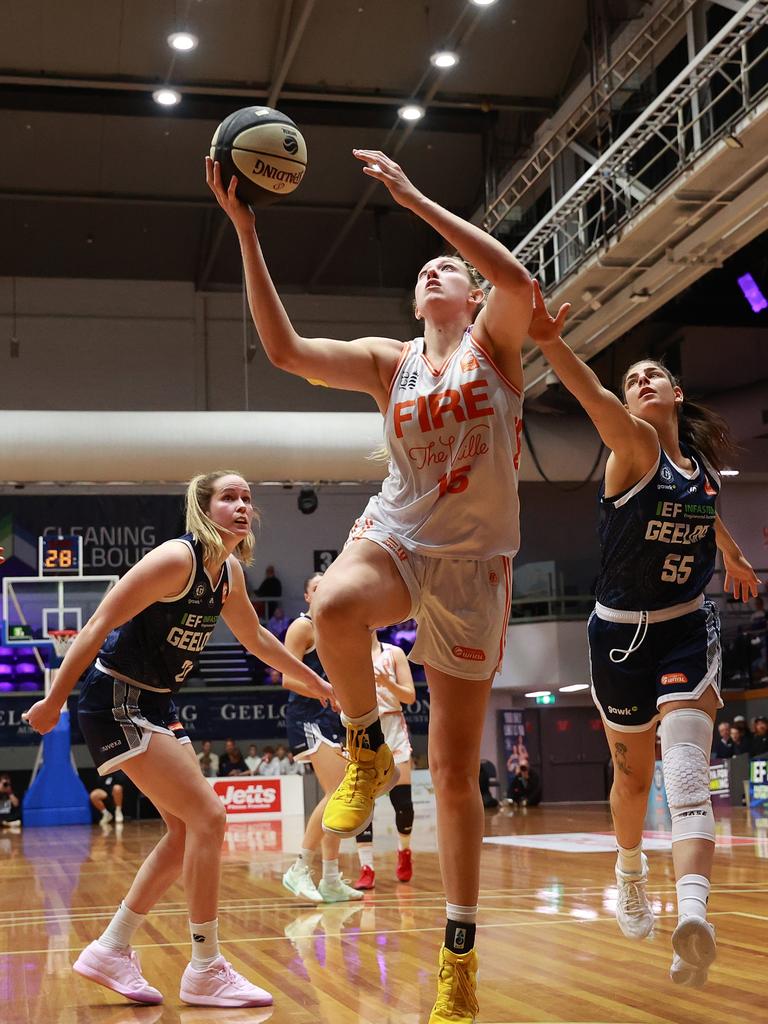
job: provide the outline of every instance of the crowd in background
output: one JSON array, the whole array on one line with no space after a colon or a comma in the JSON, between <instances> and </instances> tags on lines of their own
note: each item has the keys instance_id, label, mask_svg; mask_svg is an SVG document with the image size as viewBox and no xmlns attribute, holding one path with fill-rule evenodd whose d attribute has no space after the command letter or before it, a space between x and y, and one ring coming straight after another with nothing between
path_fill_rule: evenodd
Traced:
<instances>
[{"instance_id":1,"label":"crowd in background","mask_svg":"<svg viewBox=\"0 0 768 1024\"><path fill-rule=\"evenodd\" d=\"M752 719L751 726L747 725L744 715L735 715L732 722L722 721L718 723L714 738L712 756L718 758L729 758L746 753L751 757L768 757L768 717L758 716Z\"/></svg>"},{"instance_id":2,"label":"crowd in background","mask_svg":"<svg viewBox=\"0 0 768 1024\"><path fill-rule=\"evenodd\" d=\"M271 776L303 774L303 765L295 761L293 753L282 743L274 747L266 746L259 752L255 743L248 746L248 754L245 758L233 739L226 739L222 753L218 754L213 750L211 741L207 740L203 741L198 757L202 773L205 777L256 776Z\"/></svg>"}]
</instances>

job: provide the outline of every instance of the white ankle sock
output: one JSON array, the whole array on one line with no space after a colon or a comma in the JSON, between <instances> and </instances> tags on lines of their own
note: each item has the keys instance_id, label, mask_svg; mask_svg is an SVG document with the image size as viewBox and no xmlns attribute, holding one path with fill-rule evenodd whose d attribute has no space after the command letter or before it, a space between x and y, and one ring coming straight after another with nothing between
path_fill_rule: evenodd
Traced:
<instances>
[{"instance_id":1,"label":"white ankle sock","mask_svg":"<svg viewBox=\"0 0 768 1024\"><path fill-rule=\"evenodd\" d=\"M678 906L678 917L680 921L686 917L697 917L706 919L707 903L710 890L710 881L703 876L696 874L687 874L680 878L676 883Z\"/></svg>"},{"instance_id":2,"label":"white ankle sock","mask_svg":"<svg viewBox=\"0 0 768 1024\"><path fill-rule=\"evenodd\" d=\"M341 712L341 720L345 727L349 725L366 728L376 722L379 717L379 710L376 704L370 712L358 717L350 717Z\"/></svg>"},{"instance_id":3,"label":"white ankle sock","mask_svg":"<svg viewBox=\"0 0 768 1024\"><path fill-rule=\"evenodd\" d=\"M446 915L447 919L458 922L470 924L475 924L477 920L478 910L478 905L471 906L453 905L446 901Z\"/></svg>"},{"instance_id":4,"label":"white ankle sock","mask_svg":"<svg viewBox=\"0 0 768 1024\"><path fill-rule=\"evenodd\" d=\"M410 848L411 836L409 835L398 834L398 850L405 850Z\"/></svg>"},{"instance_id":5,"label":"white ankle sock","mask_svg":"<svg viewBox=\"0 0 768 1024\"><path fill-rule=\"evenodd\" d=\"M331 883L339 881L341 876L340 875L338 858L333 860L323 860L322 865L322 877L324 881Z\"/></svg>"},{"instance_id":6,"label":"white ankle sock","mask_svg":"<svg viewBox=\"0 0 768 1024\"><path fill-rule=\"evenodd\" d=\"M617 844L617 867L625 874L642 875L642 842L633 848L629 849L623 848Z\"/></svg>"},{"instance_id":7,"label":"white ankle sock","mask_svg":"<svg viewBox=\"0 0 768 1024\"><path fill-rule=\"evenodd\" d=\"M198 924L189 922L190 931L192 938L192 954L191 963L194 968L201 971L207 969L216 958L220 955L218 939L218 920Z\"/></svg>"},{"instance_id":8,"label":"white ankle sock","mask_svg":"<svg viewBox=\"0 0 768 1024\"><path fill-rule=\"evenodd\" d=\"M304 866L311 867L314 860L315 852L317 851L306 848L301 848L300 853L294 866Z\"/></svg>"},{"instance_id":9,"label":"white ankle sock","mask_svg":"<svg viewBox=\"0 0 768 1024\"><path fill-rule=\"evenodd\" d=\"M135 913L126 906L125 902L121 902L120 907L98 940L100 944L111 950L118 951L123 950L130 946L133 936L136 931L145 920L145 915Z\"/></svg>"},{"instance_id":10,"label":"white ankle sock","mask_svg":"<svg viewBox=\"0 0 768 1024\"><path fill-rule=\"evenodd\" d=\"M357 844L357 851L360 863L362 867L366 867L374 868L374 852L372 844L361 844Z\"/></svg>"}]
</instances>

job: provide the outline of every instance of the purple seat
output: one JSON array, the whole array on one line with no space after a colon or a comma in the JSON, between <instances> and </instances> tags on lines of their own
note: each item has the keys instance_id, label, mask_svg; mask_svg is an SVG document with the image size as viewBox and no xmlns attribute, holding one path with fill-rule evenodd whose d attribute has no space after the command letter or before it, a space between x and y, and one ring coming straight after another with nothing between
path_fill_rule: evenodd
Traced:
<instances>
[{"instance_id":1,"label":"purple seat","mask_svg":"<svg viewBox=\"0 0 768 1024\"><path fill-rule=\"evenodd\" d=\"M8 646L0 645L0 658L14 658L16 653L14 649Z\"/></svg>"},{"instance_id":2,"label":"purple seat","mask_svg":"<svg viewBox=\"0 0 768 1024\"><path fill-rule=\"evenodd\" d=\"M11 676L13 673L13 669L11 665L5 664L0 663L0 676Z\"/></svg>"},{"instance_id":3,"label":"purple seat","mask_svg":"<svg viewBox=\"0 0 768 1024\"><path fill-rule=\"evenodd\" d=\"M0 693L8 692L14 690L14 686L13 683L3 678L0 682Z\"/></svg>"},{"instance_id":4,"label":"purple seat","mask_svg":"<svg viewBox=\"0 0 768 1024\"><path fill-rule=\"evenodd\" d=\"M31 681L24 681L16 683L16 690L20 692L25 692L40 691L42 688L39 683Z\"/></svg>"},{"instance_id":5,"label":"purple seat","mask_svg":"<svg viewBox=\"0 0 768 1024\"><path fill-rule=\"evenodd\" d=\"M35 662L21 662L16 664L15 669L15 673L18 675L24 675L26 676L38 674L40 670Z\"/></svg>"}]
</instances>

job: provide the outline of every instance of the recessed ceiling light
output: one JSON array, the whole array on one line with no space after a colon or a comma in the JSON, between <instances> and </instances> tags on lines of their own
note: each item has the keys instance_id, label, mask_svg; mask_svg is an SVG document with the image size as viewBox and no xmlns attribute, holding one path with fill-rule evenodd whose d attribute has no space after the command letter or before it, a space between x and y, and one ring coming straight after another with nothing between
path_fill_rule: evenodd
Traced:
<instances>
[{"instance_id":1,"label":"recessed ceiling light","mask_svg":"<svg viewBox=\"0 0 768 1024\"><path fill-rule=\"evenodd\" d=\"M416 121L424 117L425 111L423 107L417 104L407 104L399 108L398 113L401 118L408 121Z\"/></svg>"},{"instance_id":2,"label":"recessed ceiling light","mask_svg":"<svg viewBox=\"0 0 768 1024\"><path fill-rule=\"evenodd\" d=\"M496 0L469 0L473 5L481 7L489 6L496 2Z\"/></svg>"},{"instance_id":3,"label":"recessed ceiling light","mask_svg":"<svg viewBox=\"0 0 768 1024\"><path fill-rule=\"evenodd\" d=\"M170 46L177 51L186 52L193 50L198 46L198 38L189 32L181 31L172 33L167 37L167 41Z\"/></svg>"},{"instance_id":4,"label":"recessed ceiling light","mask_svg":"<svg viewBox=\"0 0 768 1024\"><path fill-rule=\"evenodd\" d=\"M176 90L168 88L162 88L153 92L153 98L155 102L162 106L173 106L179 103L181 99L181 94Z\"/></svg>"},{"instance_id":5,"label":"recessed ceiling light","mask_svg":"<svg viewBox=\"0 0 768 1024\"><path fill-rule=\"evenodd\" d=\"M720 469L720 476L726 476L733 477L738 476L740 471L735 469Z\"/></svg>"},{"instance_id":6,"label":"recessed ceiling light","mask_svg":"<svg viewBox=\"0 0 768 1024\"><path fill-rule=\"evenodd\" d=\"M573 684L565 686L559 687L559 692L566 693L575 692L580 691L585 689L589 689L589 684L583 683L585 684Z\"/></svg>"},{"instance_id":7,"label":"recessed ceiling light","mask_svg":"<svg viewBox=\"0 0 768 1024\"><path fill-rule=\"evenodd\" d=\"M443 69L447 69L456 66L459 60L458 56L455 52L448 50L440 50L433 53L430 57L430 63L435 67Z\"/></svg>"},{"instance_id":8,"label":"recessed ceiling light","mask_svg":"<svg viewBox=\"0 0 768 1024\"><path fill-rule=\"evenodd\" d=\"M539 690L525 693L524 696L529 698L533 698L541 696L547 696L551 695L551 690Z\"/></svg>"}]
</instances>

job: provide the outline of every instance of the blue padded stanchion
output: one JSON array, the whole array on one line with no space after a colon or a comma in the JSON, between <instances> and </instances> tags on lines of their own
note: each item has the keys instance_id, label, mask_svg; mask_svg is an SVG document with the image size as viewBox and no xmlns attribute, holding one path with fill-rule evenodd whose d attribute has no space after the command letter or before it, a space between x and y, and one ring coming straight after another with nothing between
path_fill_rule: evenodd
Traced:
<instances>
[{"instance_id":1,"label":"blue padded stanchion","mask_svg":"<svg viewBox=\"0 0 768 1024\"><path fill-rule=\"evenodd\" d=\"M92 819L88 792L73 767L70 752L70 712L65 708L62 712L58 723L52 731L43 736L43 759L41 767L22 800L22 816L24 828L74 824L91 824Z\"/></svg>"}]
</instances>

